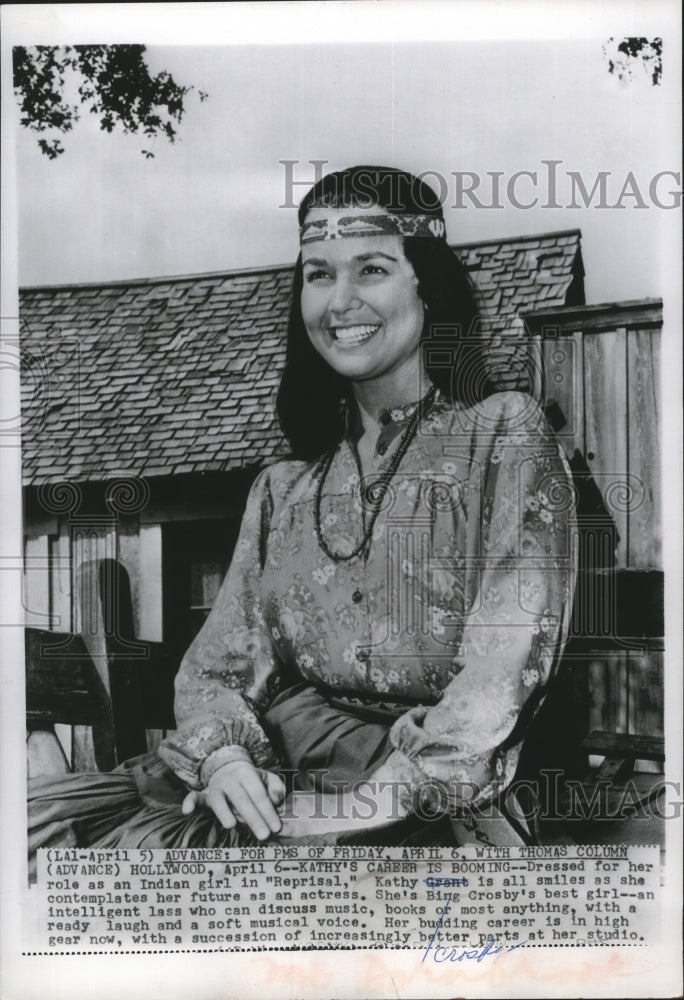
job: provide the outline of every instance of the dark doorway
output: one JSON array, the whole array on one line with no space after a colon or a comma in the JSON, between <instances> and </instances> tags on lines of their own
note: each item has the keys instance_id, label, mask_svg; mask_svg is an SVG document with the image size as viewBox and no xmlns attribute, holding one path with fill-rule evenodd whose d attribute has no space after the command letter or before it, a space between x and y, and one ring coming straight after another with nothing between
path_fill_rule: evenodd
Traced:
<instances>
[{"instance_id":1,"label":"dark doorway","mask_svg":"<svg viewBox=\"0 0 684 1000\"><path fill-rule=\"evenodd\" d=\"M163 626L164 642L185 651L201 628L209 613L228 568L238 536L241 518L234 518L172 522L163 526L162 546L163 600Z\"/></svg>"}]
</instances>

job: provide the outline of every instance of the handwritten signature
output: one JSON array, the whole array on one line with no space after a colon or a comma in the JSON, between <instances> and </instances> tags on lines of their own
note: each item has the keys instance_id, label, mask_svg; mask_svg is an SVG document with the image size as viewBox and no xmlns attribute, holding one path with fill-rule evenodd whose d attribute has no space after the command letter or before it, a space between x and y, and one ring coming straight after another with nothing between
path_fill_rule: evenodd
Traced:
<instances>
[{"instance_id":1,"label":"handwritten signature","mask_svg":"<svg viewBox=\"0 0 684 1000\"><path fill-rule=\"evenodd\" d=\"M487 957L493 956L502 952L510 952L523 946L527 941L519 942L513 945L502 945L492 938L483 945L475 948L462 948L437 946L433 947L443 921L449 909L451 901L449 896L442 910L438 921L421 960L424 963L432 951L432 961L439 963L446 962L475 961L479 963Z\"/></svg>"}]
</instances>

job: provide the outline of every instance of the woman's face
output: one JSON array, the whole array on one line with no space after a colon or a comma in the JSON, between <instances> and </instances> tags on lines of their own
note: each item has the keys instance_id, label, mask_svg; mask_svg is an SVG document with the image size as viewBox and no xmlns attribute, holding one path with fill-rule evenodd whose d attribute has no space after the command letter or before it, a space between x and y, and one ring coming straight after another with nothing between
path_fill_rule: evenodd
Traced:
<instances>
[{"instance_id":1,"label":"woman's face","mask_svg":"<svg viewBox=\"0 0 684 1000\"><path fill-rule=\"evenodd\" d=\"M405 257L401 236L379 235L316 241L302 247L303 281L301 312L308 335L315 349L339 374L353 381L417 373L420 365L420 343L424 319L424 307L417 290L418 282L412 266ZM389 214L380 208L360 209L311 209L305 221L336 216Z\"/></svg>"}]
</instances>

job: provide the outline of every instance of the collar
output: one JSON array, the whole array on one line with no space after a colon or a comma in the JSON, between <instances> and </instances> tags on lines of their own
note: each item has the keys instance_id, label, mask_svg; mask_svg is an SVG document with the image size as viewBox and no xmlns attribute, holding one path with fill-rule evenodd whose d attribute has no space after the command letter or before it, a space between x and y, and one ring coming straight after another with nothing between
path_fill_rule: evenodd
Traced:
<instances>
[{"instance_id":1,"label":"collar","mask_svg":"<svg viewBox=\"0 0 684 1000\"><path fill-rule=\"evenodd\" d=\"M341 403L341 411L345 428L345 437L353 442L358 441L363 432L363 426L358 408L353 397L344 397ZM398 426L407 422L415 412L421 401L419 400L382 410L379 417L380 427L387 428L394 426ZM441 404L443 396L437 388L433 402L433 406Z\"/></svg>"}]
</instances>

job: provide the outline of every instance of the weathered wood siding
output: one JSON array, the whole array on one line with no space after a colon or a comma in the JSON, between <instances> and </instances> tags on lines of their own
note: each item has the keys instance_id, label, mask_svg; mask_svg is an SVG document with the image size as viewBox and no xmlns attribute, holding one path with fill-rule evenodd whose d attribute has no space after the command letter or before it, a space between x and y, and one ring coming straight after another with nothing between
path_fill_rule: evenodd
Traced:
<instances>
[{"instance_id":1,"label":"weathered wood siding","mask_svg":"<svg viewBox=\"0 0 684 1000\"><path fill-rule=\"evenodd\" d=\"M529 318L533 333L541 336L544 373L544 404L555 404L565 423L558 433L568 458L576 465L584 465L600 493L605 510L605 526L613 522L616 535L599 527L593 540L584 539L584 556L594 550L596 562L603 566L609 558L616 569L636 574L648 586L645 571L662 570L662 479L660 373L661 304L636 304L570 309ZM623 733L663 735L663 640L650 636L626 649L598 650L574 669L585 673L589 728Z\"/></svg>"}]
</instances>

